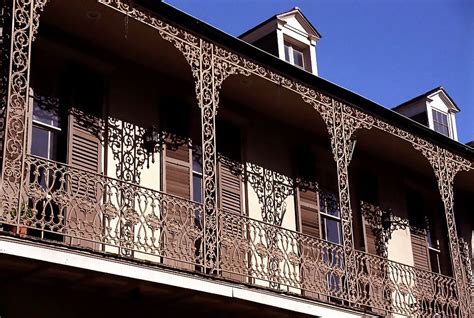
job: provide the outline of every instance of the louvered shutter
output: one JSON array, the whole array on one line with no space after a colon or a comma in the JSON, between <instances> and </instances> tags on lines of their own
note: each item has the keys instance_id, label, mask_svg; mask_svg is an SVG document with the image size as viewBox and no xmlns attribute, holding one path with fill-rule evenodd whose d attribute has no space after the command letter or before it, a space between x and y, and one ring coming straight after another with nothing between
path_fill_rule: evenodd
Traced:
<instances>
[{"instance_id":1,"label":"louvered shutter","mask_svg":"<svg viewBox=\"0 0 474 318\"><path fill-rule=\"evenodd\" d=\"M426 230L426 222L425 217L426 213L424 197L417 191L408 191L406 195L407 213L408 211L409 220L411 228L411 240L414 264L415 267L426 270L431 270L429 258L428 246Z\"/></svg>"},{"instance_id":2,"label":"louvered shutter","mask_svg":"<svg viewBox=\"0 0 474 318\"><path fill-rule=\"evenodd\" d=\"M246 274L246 265L247 251L242 249L240 243L245 240L244 225L243 219L238 216L242 216L242 181L240 175L233 173L230 166L220 160L218 164L219 196L219 205L224 214L221 235L221 266L223 273L223 277L234 280L243 281Z\"/></svg>"},{"instance_id":3,"label":"louvered shutter","mask_svg":"<svg viewBox=\"0 0 474 318\"><path fill-rule=\"evenodd\" d=\"M170 202L165 202L162 209L163 217L165 221L163 237L164 249L164 264L174 267L183 269L192 270L195 257L196 249L199 244L190 234L192 229L195 225L194 212L186 208L186 203L178 204L173 204ZM184 144L172 149L168 148L164 148L164 192L174 195L187 200L191 200L192 161L191 150L188 144ZM185 260L190 263L182 262L177 260Z\"/></svg>"},{"instance_id":4,"label":"louvered shutter","mask_svg":"<svg viewBox=\"0 0 474 318\"><path fill-rule=\"evenodd\" d=\"M320 238L319 215L319 206L317 196L317 192L312 190L307 190L305 191L299 191L299 204L301 219L302 233L308 235L318 238Z\"/></svg>"},{"instance_id":5,"label":"louvered shutter","mask_svg":"<svg viewBox=\"0 0 474 318\"><path fill-rule=\"evenodd\" d=\"M303 288L309 290L316 290L327 291L327 283L326 272L323 268L323 256L320 249L320 245L315 243L321 238L320 231L319 198L317 190L312 189L298 189L298 202L301 224L301 230L303 234L308 235L308 237L304 236L302 242L302 257L303 261L301 266L303 281ZM306 297L322 300L326 300L326 297L317 293L305 291L304 293Z\"/></svg>"},{"instance_id":6,"label":"louvered shutter","mask_svg":"<svg viewBox=\"0 0 474 318\"><path fill-rule=\"evenodd\" d=\"M83 240L77 239L72 239L71 244L89 248L97 249L99 246L86 239L98 241L101 235L100 206L102 198L102 192L96 180L97 174L101 172L101 156L102 148L98 137L86 129L79 119L82 114L73 109L69 116L68 131L68 151L67 162L72 168L76 168L70 175L70 192L73 202L69 206L66 213L68 235L84 238Z\"/></svg>"},{"instance_id":7,"label":"louvered shutter","mask_svg":"<svg viewBox=\"0 0 474 318\"><path fill-rule=\"evenodd\" d=\"M167 193L175 195L188 200L191 200L191 157L190 150L188 145L182 145L175 149L165 149L165 190Z\"/></svg>"},{"instance_id":8,"label":"louvered shutter","mask_svg":"<svg viewBox=\"0 0 474 318\"><path fill-rule=\"evenodd\" d=\"M377 239L374 232L372 227L367 221L364 217L363 222L364 226L365 236L366 252L373 255L378 255L378 253L376 249Z\"/></svg>"},{"instance_id":9,"label":"louvered shutter","mask_svg":"<svg viewBox=\"0 0 474 318\"><path fill-rule=\"evenodd\" d=\"M421 231L420 232L416 231L411 231L411 240L413 256L414 264L415 267L421 269L429 271L431 270L429 260L429 255L427 243L427 237L425 233Z\"/></svg>"}]
</instances>

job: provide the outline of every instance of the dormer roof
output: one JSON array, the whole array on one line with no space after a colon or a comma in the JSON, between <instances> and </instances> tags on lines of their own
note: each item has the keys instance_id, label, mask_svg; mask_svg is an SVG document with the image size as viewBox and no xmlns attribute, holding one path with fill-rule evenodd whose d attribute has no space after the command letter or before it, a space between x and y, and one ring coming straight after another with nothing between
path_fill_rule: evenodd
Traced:
<instances>
[{"instance_id":1,"label":"dormer roof","mask_svg":"<svg viewBox=\"0 0 474 318\"><path fill-rule=\"evenodd\" d=\"M258 29L263 28L266 24L271 24L277 21L285 25L290 19L296 19L301 27L301 31L307 33L309 37L313 37L316 39L320 39L322 36L311 23L304 15L298 7L295 7L289 10L275 15L243 33L238 38L242 38Z\"/></svg>"},{"instance_id":2,"label":"dormer roof","mask_svg":"<svg viewBox=\"0 0 474 318\"><path fill-rule=\"evenodd\" d=\"M435 88L426 92L407 101L391 109L395 111L407 105L424 98L429 99L434 96L434 95L439 94L443 101L450 110L454 112L458 112L461 110L460 109L455 102L449 95L445 89L441 86L439 86Z\"/></svg>"}]
</instances>

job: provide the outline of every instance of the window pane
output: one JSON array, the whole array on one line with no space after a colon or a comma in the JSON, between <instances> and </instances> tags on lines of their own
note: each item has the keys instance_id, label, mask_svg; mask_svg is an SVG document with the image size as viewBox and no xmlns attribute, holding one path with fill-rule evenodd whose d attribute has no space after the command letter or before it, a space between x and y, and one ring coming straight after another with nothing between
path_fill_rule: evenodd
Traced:
<instances>
[{"instance_id":1,"label":"window pane","mask_svg":"<svg viewBox=\"0 0 474 318\"><path fill-rule=\"evenodd\" d=\"M46 130L37 127L33 127L32 130L32 135L31 154L34 155L43 157L49 159L50 152L49 151L49 132Z\"/></svg>"},{"instance_id":2,"label":"window pane","mask_svg":"<svg viewBox=\"0 0 474 318\"><path fill-rule=\"evenodd\" d=\"M324 218L325 228L325 239L330 242L339 244L341 243L340 232L340 225L338 221L327 218Z\"/></svg>"},{"instance_id":3,"label":"window pane","mask_svg":"<svg viewBox=\"0 0 474 318\"><path fill-rule=\"evenodd\" d=\"M430 259L431 271L438 273L440 273L439 252L438 254L438 252L431 249L429 249L429 255Z\"/></svg>"},{"instance_id":4,"label":"window pane","mask_svg":"<svg viewBox=\"0 0 474 318\"><path fill-rule=\"evenodd\" d=\"M36 101L34 102L33 115L33 120L36 121L59 128L60 126L60 119L58 115L56 110L52 109L45 109L44 107L40 107L39 103Z\"/></svg>"},{"instance_id":5,"label":"window pane","mask_svg":"<svg viewBox=\"0 0 474 318\"><path fill-rule=\"evenodd\" d=\"M448 119L447 114L434 110L433 109L432 115L433 113L433 126L434 130L444 135L449 136L449 132Z\"/></svg>"},{"instance_id":6,"label":"window pane","mask_svg":"<svg viewBox=\"0 0 474 318\"><path fill-rule=\"evenodd\" d=\"M195 201L201 203L202 203L202 177L199 175L193 174L193 201Z\"/></svg>"},{"instance_id":7,"label":"window pane","mask_svg":"<svg viewBox=\"0 0 474 318\"><path fill-rule=\"evenodd\" d=\"M202 173L203 168L202 165L202 154L201 147L195 146L192 150L193 169L194 172Z\"/></svg>"},{"instance_id":8,"label":"window pane","mask_svg":"<svg viewBox=\"0 0 474 318\"><path fill-rule=\"evenodd\" d=\"M304 63L303 54L302 52L297 50L293 48L293 51L294 65L299 66L303 68L304 67Z\"/></svg>"},{"instance_id":9,"label":"window pane","mask_svg":"<svg viewBox=\"0 0 474 318\"><path fill-rule=\"evenodd\" d=\"M339 208L338 199L335 194L328 192L324 191L320 191L319 193L320 209L321 213L323 213L338 217L340 216L340 212Z\"/></svg>"},{"instance_id":10,"label":"window pane","mask_svg":"<svg viewBox=\"0 0 474 318\"><path fill-rule=\"evenodd\" d=\"M53 131L49 131L49 156L48 158L52 160L58 160L58 153L57 149L58 147L58 143L59 135Z\"/></svg>"},{"instance_id":11,"label":"window pane","mask_svg":"<svg viewBox=\"0 0 474 318\"><path fill-rule=\"evenodd\" d=\"M284 48L285 56L285 60L289 62L290 62L290 59L289 46L285 45Z\"/></svg>"}]
</instances>

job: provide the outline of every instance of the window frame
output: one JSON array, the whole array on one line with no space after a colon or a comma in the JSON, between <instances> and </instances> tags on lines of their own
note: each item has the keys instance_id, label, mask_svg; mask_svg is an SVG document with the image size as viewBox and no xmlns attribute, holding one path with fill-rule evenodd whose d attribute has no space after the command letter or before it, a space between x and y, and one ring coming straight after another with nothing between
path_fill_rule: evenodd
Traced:
<instances>
[{"instance_id":1,"label":"window frame","mask_svg":"<svg viewBox=\"0 0 474 318\"><path fill-rule=\"evenodd\" d=\"M318 192L319 209L320 227L320 235L321 239L331 243L341 245L343 237L342 236L342 224L340 207L339 205L337 196L333 192L320 190ZM339 242L333 242L328 240L327 233L327 227L326 220L331 220L336 222L338 226L338 232ZM339 211L338 215L333 215L327 212L328 208L328 203L323 204L321 193L324 192L326 196L334 196L338 206L338 211Z\"/></svg>"},{"instance_id":2,"label":"window frame","mask_svg":"<svg viewBox=\"0 0 474 318\"><path fill-rule=\"evenodd\" d=\"M298 46L292 43L285 41L284 44L284 57L285 61L295 66L304 70L307 70L305 49ZM301 56L302 65L296 64L295 61L294 56L295 52L297 52L302 55Z\"/></svg>"},{"instance_id":3,"label":"window frame","mask_svg":"<svg viewBox=\"0 0 474 318\"><path fill-rule=\"evenodd\" d=\"M34 128L42 130L48 132L48 150L47 148L48 157L39 156L49 160L58 161L58 152L53 156L51 155L52 143L52 134L56 134L57 140L56 150L57 152L60 142L61 134L65 133L64 124L64 120L59 113L59 108L57 111L58 125L48 124L40 120L34 118L36 109L41 109L33 91L31 88L30 93L30 99L31 107L30 111L31 123L31 130L29 138L30 142L29 149L29 153L33 155L40 156L32 153L32 149L34 134Z\"/></svg>"},{"instance_id":4,"label":"window frame","mask_svg":"<svg viewBox=\"0 0 474 318\"><path fill-rule=\"evenodd\" d=\"M433 130L439 133L448 137L452 138L452 132L450 120L450 114L448 111L447 113L435 108L431 108L431 112L433 125ZM446 124L443 123L438 120L437 115L438 114L446 117ZM437 126L446 127L446 130L447 134L439 130L437 130Z\"/></svg>"}]
</instances>

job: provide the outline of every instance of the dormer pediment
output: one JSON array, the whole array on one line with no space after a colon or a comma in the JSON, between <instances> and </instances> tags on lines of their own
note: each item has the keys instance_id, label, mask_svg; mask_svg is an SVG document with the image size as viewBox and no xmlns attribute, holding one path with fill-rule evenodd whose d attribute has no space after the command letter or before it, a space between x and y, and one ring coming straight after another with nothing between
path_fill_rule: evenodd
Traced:
<instances>
[{"instance_id":1,"label":"dormer pediment","mask_svg":"<svg viewBox=\"0 0 474 318\"><path fill-rule=\"evenodd\" d=\"M456 113L460 111L460 110L456 104L453 100L447 93L442 86L439 89L433 92L427 96L430 102L436 102L437 100L441 102L441 104L445 107L446 111Z\"/></svg>"},{"instance_id":2,"label":"dormer pediment","mask_svg":"<svg viewBox=\"0 0 474 318\"><path fill-rule=\"evenodd\" d=\"M289 11L276 15L277 20L283 27L283 25L287 28L294 31L299 33L303 36L309 37L313 40L318 40L322 37L319 33L306 17L304 16L300 10L297 7Z\"/></svg>"}]
</instances>

